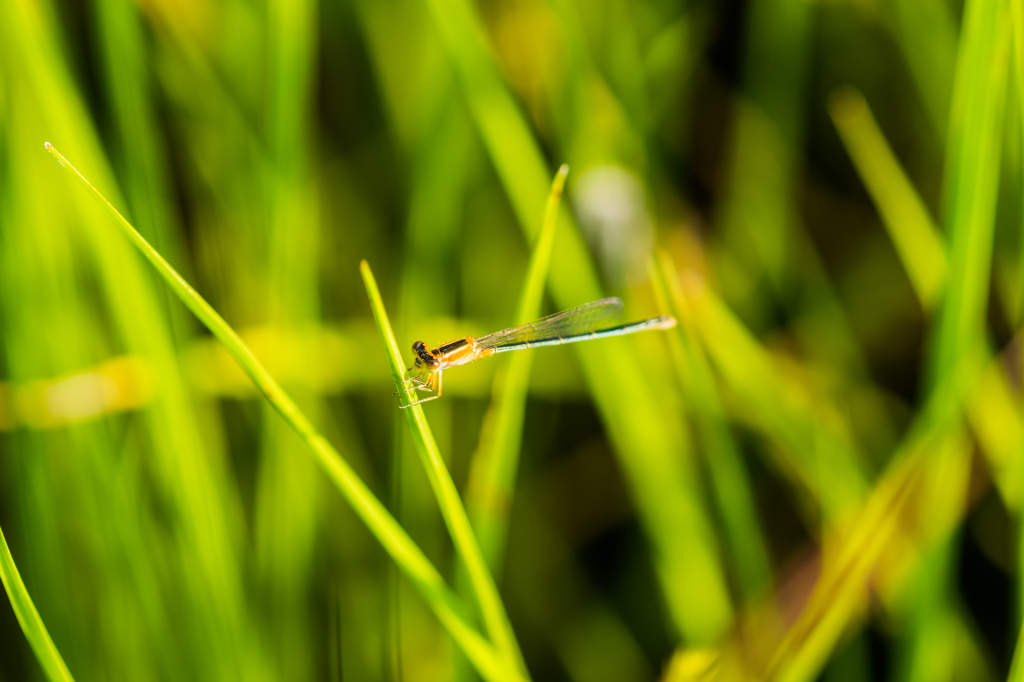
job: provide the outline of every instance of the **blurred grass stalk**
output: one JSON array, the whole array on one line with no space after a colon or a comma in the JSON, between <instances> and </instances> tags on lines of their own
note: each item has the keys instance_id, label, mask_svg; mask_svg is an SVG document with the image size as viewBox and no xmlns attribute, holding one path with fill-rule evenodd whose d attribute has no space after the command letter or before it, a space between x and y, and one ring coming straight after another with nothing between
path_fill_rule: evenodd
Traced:
<instances>
[{"instance_id":1,"label":"blurred grass stalk","mask_svg":"<svg viewBox=\"0 0 1024 682\"><path fill-rule=\"evenodd\" d=\"M466 623L457 598L449 591L440 575L411 539L324 437L320 435L291 399L266 372L235 332L209 305L146 241L102 195L47 141L46 148L103 206L181 300L225 346L271 404L313 452L318 462L349 502L353 509L421 592L439 619L481 674L489 680L519 679L519 675L512 672L496 657L490 646Z\"/></svg>"}]
</instances>

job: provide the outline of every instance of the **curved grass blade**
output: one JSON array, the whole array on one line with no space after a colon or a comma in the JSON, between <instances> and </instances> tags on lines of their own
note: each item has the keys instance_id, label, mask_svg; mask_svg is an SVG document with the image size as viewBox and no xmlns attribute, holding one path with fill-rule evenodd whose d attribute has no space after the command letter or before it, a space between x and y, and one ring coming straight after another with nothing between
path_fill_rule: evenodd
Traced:
<instances>
[{"instance_id":1,"label":"curved grass blade","mask_svg":"<svg viewBox=\"0 0 1024 682\"><path fill-rule=\"evenodd\" d=\"M526 399L533 353L514 353L501 377L496 381L492 401L485 419L479 447L472 460L467 491L467 505L485 558L492 572L497 573L502 560L509 511L518 468ZM545 281L548 272L558 217L558 210L568 170L568 165L562 165L554 178L546 206L544 219L528 269L526 280L517 309L515 324L522 325L539 318Z\"/></svg>"},{"instance_id":2,"label":"curved grass blade","mask_svg":"<svg viewBox=\"0 0 1024 682\"><path fill-rule=\"evenodd\" d=\"M487 631L493 639L507 670L526 676L525 667L503 605L455 486L441 456L421 407L418 403L404 410L416 446L454 543L463 560L480 608ZM405 369L376 282L368 263L364 260L360 264L360 269L394 381L407 405L416 399L403 380Z\"/></svg>"},{"instance_id":3,"label":"curved grass blade","mask_svg":"<svg viewBox=\"0 0 1024 682\"><path fill-rule=\"evenodd\" d=\"M60 654L49 635L28 593L17 569L1 529L0 532L0 576L18 621L40 663L50 680L55 681L69 681L73 679Z\"/></svg>"},{"instance_id":4,"label":"curved grass blade","mask_svg":"<svg viewBox=\"0 0 1024 682\"><path fill-rule=\"evenodd\" d=\"M309 447L318 462L371 532L422 594L439 620L481 674L488 680L507 680L510 676L490 645L466 621L459 601L445 584L441 576L420 549L334 448L313 426L293 401L266 371L233 329L219 315L82 175L51 144L45 143L46 148L108 211L134 245L138 248L180 299L221 342L275 409Z\"/></svg>"}]
</instances>

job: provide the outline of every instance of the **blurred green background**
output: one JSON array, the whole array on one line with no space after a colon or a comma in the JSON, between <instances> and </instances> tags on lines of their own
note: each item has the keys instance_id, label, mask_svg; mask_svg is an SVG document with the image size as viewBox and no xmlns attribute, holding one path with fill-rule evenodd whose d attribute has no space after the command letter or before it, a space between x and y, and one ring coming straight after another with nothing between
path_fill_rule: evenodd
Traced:
<instances>
[{"instance_id":1,"label":"blurred green background","mask_svg":"<svg viewBox=\"0 0 1024 682\"><path fill-rule=\"evenodd\" d=\"M0 525L25 584L71 674L80 680L472 680L478 677L426 603L231 359L160 281L104 211L42 148L50 140L226 319L462 595L465 579L398 404L357 266L363 258L373 267L405 357L413 340L437 343L512 325L552 176L562 162L571 168L547 281L544 314L616 294L632 320L671 312L676 329L535 352L523 422L497 438L511 456L498 492L477 480L493 438L491 423L507 355L445 373L445 397L424 407L442 454L480 536L533 680L1024 680L1013 663L1022 610L1020 531L1024 446L1020 328L1023 308L1024 9L1020 0L723 0L353 0L349 1L7 0L0 8ZM43 670L11 609L0 605L0 680L44 680Z\"/></svg>"}]
</instances>

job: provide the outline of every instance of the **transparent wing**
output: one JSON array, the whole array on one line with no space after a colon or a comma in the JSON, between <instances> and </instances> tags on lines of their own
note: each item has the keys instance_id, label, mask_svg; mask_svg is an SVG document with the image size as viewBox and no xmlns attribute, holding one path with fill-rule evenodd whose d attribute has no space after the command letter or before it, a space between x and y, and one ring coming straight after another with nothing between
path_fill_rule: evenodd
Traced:
<instances>
[{"instance_id":1,"label":"transparent wing","mask_svg":"<svg viewBox=\"0 0 1024 682\"><path fill-rule=\"evenodd\" d=\"M595 329L600 323L618 317L621 313L623 304L620 298L606 298L589 303L545 317L528 324L499 331L475 339L477 349L482 350L501 346L557 337L571 336Z\"/></svg>"}]
</instances>

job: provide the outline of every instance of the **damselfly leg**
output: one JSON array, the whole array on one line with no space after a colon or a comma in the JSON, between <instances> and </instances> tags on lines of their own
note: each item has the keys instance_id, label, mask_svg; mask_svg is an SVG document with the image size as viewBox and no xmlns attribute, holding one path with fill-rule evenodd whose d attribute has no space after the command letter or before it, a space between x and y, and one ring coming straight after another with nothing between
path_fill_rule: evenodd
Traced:
<instances>
[{"instance_id":1,"label":"damselfly leg","mask_svg":"<svg viewBox=\"0 0 1024 682\"><path fill-rule=\"evenodd\" d=\"M420 377L411 377L402 383L407 383L411 382L415 384L415 390L426 392L433 392L436 388L436 395L424 398L405 405L399 405L400 409L405 409L411 406L439 398L442 392L442 372L437 372L430 375L425 381Z\"/></svg>"}]
</instances>

